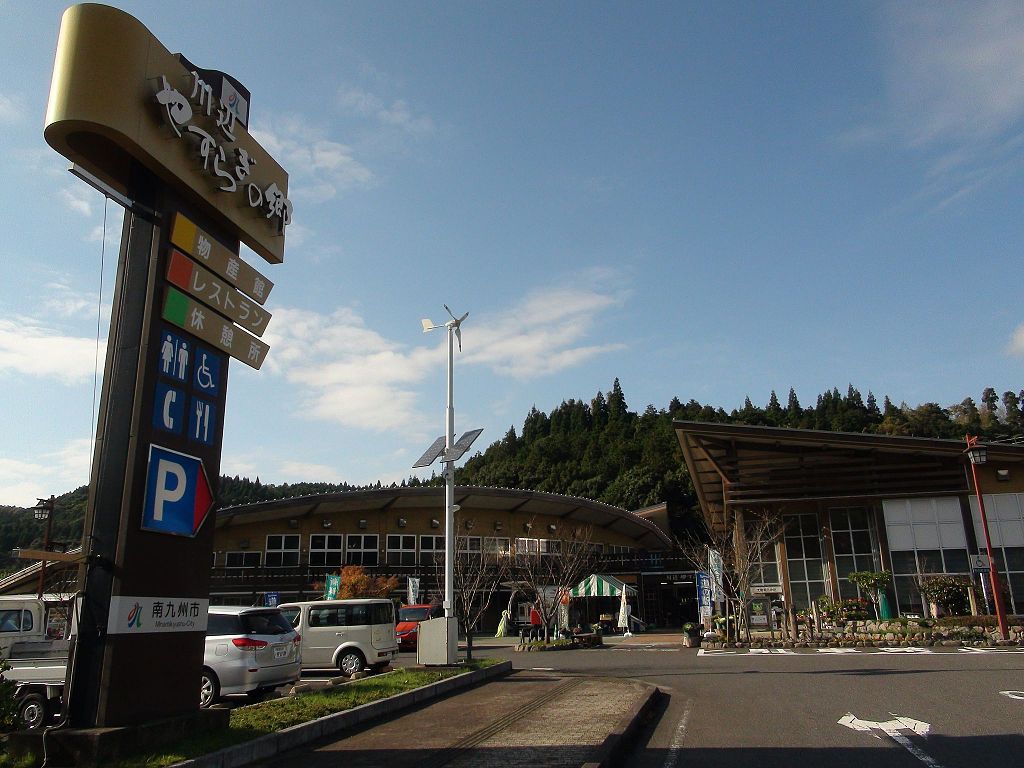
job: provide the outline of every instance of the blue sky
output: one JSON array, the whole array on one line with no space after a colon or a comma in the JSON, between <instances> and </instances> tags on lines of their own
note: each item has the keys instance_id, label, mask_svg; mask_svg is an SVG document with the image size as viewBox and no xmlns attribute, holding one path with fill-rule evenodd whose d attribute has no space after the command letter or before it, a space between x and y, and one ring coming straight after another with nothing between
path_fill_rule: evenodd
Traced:
<instances>
[{"instance_id":1,"label":"blue sky","mask_svg":"<svg viewBox=\"0 0 1024 768\"><path fill-rule=\"evenodd\" d=\"M399 480L444 426L445 335L421 333L420 318L445 319L442 303L469 314L456 364L456 432L483 426L480 449L521 423L531 405L547 411L569 398L589 399L619 377L631 409L693 398L729 410L794 389L806 406L825 388L854 386L898 402L951 404L988 387L1023 389L1024 317L1020 304L1024 151L1024 6L1014 1L969 3L784 3L174 2L116 3L197 65L231 72L252 91L251 131L289 172L294 212L283 265L271 267L243 248L248 260L274 280L269 360L260 373L232 365L222 470L270 482ZM66 162L43 142L42 127L62 2L0 0L0 26L6 30L0 85L0 428L0 503L22 504L87 483L99 319L101 373L122 211L66 172Z\"/></svg>"}]
</instances>

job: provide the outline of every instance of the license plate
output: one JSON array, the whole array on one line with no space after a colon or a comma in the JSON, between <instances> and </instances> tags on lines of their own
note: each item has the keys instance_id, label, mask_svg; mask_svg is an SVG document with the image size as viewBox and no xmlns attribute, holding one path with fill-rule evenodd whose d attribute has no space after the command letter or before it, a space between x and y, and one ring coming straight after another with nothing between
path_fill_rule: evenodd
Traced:
<instances>
[{"instance_id":1,"label":"license plate","mask_svg":"<svg viewBox=\"0 0 1024 768\"><path fill-rule=\"evenodd\" d=\"M274 647L274 659L282 659L286 657L288 653L288 649L287 646L282 645Z\"/></svg>"}]
</instances>

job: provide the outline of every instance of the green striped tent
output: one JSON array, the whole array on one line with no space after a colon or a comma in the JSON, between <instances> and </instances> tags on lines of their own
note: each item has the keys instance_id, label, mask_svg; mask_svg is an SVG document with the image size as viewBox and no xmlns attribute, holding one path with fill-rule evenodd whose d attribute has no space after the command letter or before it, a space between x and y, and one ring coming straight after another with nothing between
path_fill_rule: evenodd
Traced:
<instances>
[{"instance_id":1,"label":"green striped tent","mask_svg":"<svg viewBox=\"0 0 1024 768\"><path fill-rule=\"evenodd\" d=\"M591 574L570 591L571 597L620 597L624 589L627 595L636 595L636 589L626 584L614 576Z\"/></svg>"}]
</instances>

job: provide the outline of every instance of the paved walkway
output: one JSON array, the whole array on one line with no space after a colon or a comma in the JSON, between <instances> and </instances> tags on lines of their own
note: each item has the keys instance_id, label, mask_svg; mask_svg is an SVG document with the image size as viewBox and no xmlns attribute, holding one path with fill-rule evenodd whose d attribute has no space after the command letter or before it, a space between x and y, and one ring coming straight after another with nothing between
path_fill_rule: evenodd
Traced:
<instances>
[{"instance_id":1,"label":"paved walkway","mask_svg":"<svg viewBox=\"0 0 1024 768\"><path fill-rule=\"evenodd\" d=\"M630 723L653 689L633 680L566 677L555 674L522 671L424 705L381 723L335 739L280 755L256 765L266 768L322 768L339 765L348 768L478 768L528 766L532 768L576 768L588 763L607 763L609 736Z\"/></svg>"}]
</instances>

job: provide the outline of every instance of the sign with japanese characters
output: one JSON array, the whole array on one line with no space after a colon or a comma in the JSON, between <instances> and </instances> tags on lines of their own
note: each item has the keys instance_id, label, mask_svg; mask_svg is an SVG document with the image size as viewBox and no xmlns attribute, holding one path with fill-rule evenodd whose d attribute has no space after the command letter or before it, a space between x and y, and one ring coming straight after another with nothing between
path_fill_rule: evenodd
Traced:
<instances>
[{"instance_id":1,"label":"sign with japanese characters","mask_svg":"<svg viewBox=\"0 0 1024 768\"><path fill-rule=\"evenodd\" d=\"M132 634L206 631L208 619L209 600L192 597L141 597L120 595L112 598L107 627L108 634Z\"/></svg>"},{"instance_id":2,"label":"sign with japanese characters","mask_svg":"<svg viewBox=\"0 0 1024 768\"><path fill-rule=\"evenodd\" d=\"M210 235L195 225L190 219L179 212L175 214L170 235L171 243L185 253L190 255L208 269L260 304L264 304L274 284L231 251L222 245Z\"/></svg>"},{"instance_id":3,"label":"sign with japanese characters","mask_svg":"<svg viewBox=\"0 0 1024 768\"><path fill-rule=\"evenodd\" d=\"M250 134L238 116L249 107L222 87L218 94L207 80L209 73L187 67L182 58L173 54L135 18L115 8L97 4L71 6L62 18L43 136L54 149L120 193L131 198L134 160L196 205L224 234L241 240L269 263L283 262L285 234L294 210L288 195L288 174Z\"/></svg>"},{"instance_id":4,"label":"sign with japanese characters","mask_svg":"<svg viewBox=\"0 0 1024 768\"><path fill-rule=\"evenodd\" d=\"M257 370L261 367L269 350L269 346L241 329L204 305L200 304L174 288L168 286L163 311L163 318Z\"/></svg>"},{"instance_id":5,"label":"sign with japanese characters","mask_svg":"<svg viewBox=\"0 0 1024 768\"><path fill-rule=\"evenodd\" d=\"M240 257L244 244L269 263L283 262L285 235L293 217L287 174L247 131L252 94L228 73L197 67L180 54L172 54L137 20L115 8L92 3L70 7L62 17L44 131L45 141L75 164L77 175L128 209L118 262L117 289L110 328L85 533L92 554L79 573L89 599L81 603L78 639L68 664L77 683L68 693L67 722L76 728L128 726L195 713L196 671L202 665L214 527L211 523L219 483L230 357L260 369L270 347L261 340L272 315L263 307L274 284ZM161 679L152 681L153 659L160 659Z\"/></svg>"},{"instance_id":6,"label":"sign with japanese characters","mask_svg":"<svg viewBox=\"0 0 1024 768\"><path fill-rule=\"evenodd\" d=\"M169 260L167 274L168 281L197 299L208 307L216 310L247 330L258 336L262 336L272 315L258 305L177 250L172 250Z\"/></svg>"},{"instance_id":7,"label":"sign with japanese characters","mask_svg":"<svg viewBox=\"0 0 1024 768\"><path fill-rule=\"evenodd\" d=\"M710 618L713 612L712 607L712 580L709 574L705 572L698 572L696 575L696 582L699 618L702 622Z\"/></svg>"}]
</instances>

